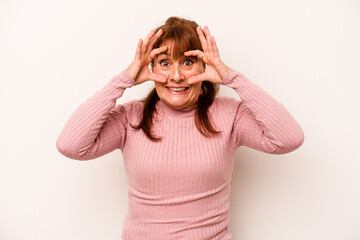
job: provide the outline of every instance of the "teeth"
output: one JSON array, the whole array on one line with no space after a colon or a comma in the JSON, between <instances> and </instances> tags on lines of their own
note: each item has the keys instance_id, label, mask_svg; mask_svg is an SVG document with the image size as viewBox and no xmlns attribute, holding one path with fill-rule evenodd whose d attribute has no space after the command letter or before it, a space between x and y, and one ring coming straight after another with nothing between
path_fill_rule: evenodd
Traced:
<instances>
[{"instance_id":1,"label":"teeth","mask_svg":"<svg viewBox=\"0 0 360 240\"><path fill-rule=\"evenodd\" d=\"M173 91L179 92L184 91L188 88L184 87L180 88L173 88L169 87L167 88Z\"/></svg>"}]
</instances>

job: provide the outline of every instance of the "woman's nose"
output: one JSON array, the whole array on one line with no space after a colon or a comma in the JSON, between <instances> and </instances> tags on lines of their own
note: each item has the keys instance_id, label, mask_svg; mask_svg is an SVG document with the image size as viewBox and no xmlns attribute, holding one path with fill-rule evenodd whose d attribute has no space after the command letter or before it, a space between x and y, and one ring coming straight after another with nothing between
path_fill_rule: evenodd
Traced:
<instances>
[{"instance_id":1,"label":"woman's nose","mask_svg":"<svg viewBox=\"0 0 360 240\"><path fill-rule=\"evenodd\" d=\"M184 78L180 68L178 65L177 65L173 66L173 67L170 78L172 78L170 79L176 82L179 82L183 80L184 80Z\"/></svg>"}]
</instances>

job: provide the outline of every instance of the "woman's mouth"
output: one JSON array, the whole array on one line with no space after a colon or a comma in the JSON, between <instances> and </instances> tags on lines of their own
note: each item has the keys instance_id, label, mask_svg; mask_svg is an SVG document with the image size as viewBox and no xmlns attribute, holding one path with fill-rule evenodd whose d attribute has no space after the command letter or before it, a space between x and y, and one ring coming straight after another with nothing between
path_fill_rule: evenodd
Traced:
<instances>
[{"instance_id":1,"label":"woman's mouth","mask_svg":"<svg viewBox=\"0 0 360 240\"><path fill-rule=\"evenodd\" d=\"M187 93L190 88L191 87L166 87L166 88L168 91L169 92L173 94L183 94Z\"/></svg>"}]
</instances>

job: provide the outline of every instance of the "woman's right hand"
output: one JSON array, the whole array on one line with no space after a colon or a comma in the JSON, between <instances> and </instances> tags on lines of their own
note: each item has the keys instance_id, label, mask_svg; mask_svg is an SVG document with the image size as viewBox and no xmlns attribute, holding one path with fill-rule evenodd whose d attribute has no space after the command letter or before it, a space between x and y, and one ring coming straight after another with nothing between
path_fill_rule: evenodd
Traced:
<instances>
[{"instance_id":1,"label":"woman's right hand","mask_svg":"<svg viewBox=\"0 0 360 240\"><path fill-rule=\"evenodd\" d=\"M133 61L126 70L129 75L135 80L136 84L140 84L146 81L150 80L163 83L167 81L164 76L160 75L154 73L149 70L149 65L152 60L159 54L167 50L167 46L159 47L161 48L152 49L155 42L160 37L163 32L161 28L155 35L155 30L151 30L147 37L146 37L144 41L141 39L139 40L136 51L134 60Z\"/></svg>"}]
</instances>

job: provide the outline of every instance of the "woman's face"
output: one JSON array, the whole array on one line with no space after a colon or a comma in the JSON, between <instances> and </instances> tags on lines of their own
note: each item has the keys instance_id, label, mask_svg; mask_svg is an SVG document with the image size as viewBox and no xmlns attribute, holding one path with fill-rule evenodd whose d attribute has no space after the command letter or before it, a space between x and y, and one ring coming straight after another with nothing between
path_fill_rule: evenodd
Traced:
<instances>
[{"instance_id":1,"label":"woman's face","mask_svg":"<svg viewBox=\"0 0 360 240\"><path fill-rule=\"evenodd\" d=\"M174 59L172 55L174 45L173 42L166 41L161 46L167 45L168 47L167 51L158 55L155 59L154 64L154 73L164 76L168 80L164 83L155 82L156 91L160 99L169 106L175 109L182 109L193 106L197 101L200 94L201 86L202 82L198 82L194 84L188 84L188 79L192 76L200 75L204 70L204 68L201 61L194 57L180 56L179 59Z\"/></svg>"}]
</instances>

